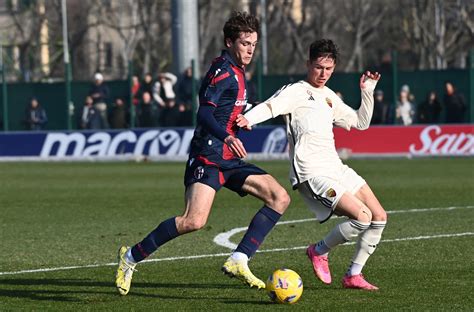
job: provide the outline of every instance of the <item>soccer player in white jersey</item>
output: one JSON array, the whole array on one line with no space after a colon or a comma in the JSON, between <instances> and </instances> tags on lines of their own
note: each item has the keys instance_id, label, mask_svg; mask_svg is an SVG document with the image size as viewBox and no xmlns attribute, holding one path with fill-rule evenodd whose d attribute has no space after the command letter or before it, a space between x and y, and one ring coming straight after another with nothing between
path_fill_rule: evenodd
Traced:
<instances>
[{"instance_id":1,"label":"soccer player in white jersey","mask_svg":"<svg viewBox=\"0 0 474 312\"><path fill-rule=\"evenodd\" d=\"M307 64L307 79L284 86L268 99L237 119L237 125L250 130L252 126L282 114L286 122L291 164L290 179L293 187L297 189L310 209L315 212L317 218L322 224L334 214L348 218L336 226L319 242L308 247L307 254L312 263L315 275L325 284L330 284L332 280L328 262L328 253L335 247L352 239L358 238L355 252L348 270L342 280L343 287L370 290L375 290L379 288L366 281L361 272L364 265L379 243L387 221L387 214L364 179L348 166L343 164L336 151L333 130L333 125L349 130L353 128L364 130L369 127L374 105L373 92L380 77L379 73L366 72L360 77L361 103L359 110L354 110L343 102L326 84L335 69L338 57L338 49L331 40L322 39L311 44Z\"/></svg>"}]
</instances>

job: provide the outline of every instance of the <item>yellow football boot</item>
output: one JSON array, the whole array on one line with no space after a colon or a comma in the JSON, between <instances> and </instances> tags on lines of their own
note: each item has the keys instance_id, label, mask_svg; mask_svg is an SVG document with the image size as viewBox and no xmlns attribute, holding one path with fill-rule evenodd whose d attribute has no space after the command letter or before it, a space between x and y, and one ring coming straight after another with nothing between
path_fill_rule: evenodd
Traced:
<instances>
[{"instance_id":1,"label":"yellow football boot","mask_svg":"<svg viewBox=\"0 0 474 312\"><path fill-rule=\"evenodd\" d=\"M222 271L227 275L231 277L235 277L251 287L256 287L259 289L264 289L266 286L264 282L255 276L253 274L248 267L247 261L243 260L238 261L233 259L234 258L229 257L222 267Z\"/></svg>"},{"instance_id":2,"label":"yellow football boot","mask_svg":"<svg viewBox=\"0 0 474 312\"><path fill-rule=\"evenodd\" d=\"M132 264L128 263L125 259L125 255L129 248L128 246L123 246L119 249L118 256L118 268L116 274L116 286L118 290L121 295L127 295L130 289L133 273L134 273L136 264Z\"/></svg>"}]
</instances>

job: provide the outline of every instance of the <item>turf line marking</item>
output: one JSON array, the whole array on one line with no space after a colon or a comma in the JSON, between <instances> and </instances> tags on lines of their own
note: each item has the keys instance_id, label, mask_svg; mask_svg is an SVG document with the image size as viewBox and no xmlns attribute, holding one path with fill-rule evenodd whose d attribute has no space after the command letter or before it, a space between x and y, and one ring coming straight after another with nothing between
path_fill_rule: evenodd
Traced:
<instances>
[{"instance_id":1,"label":"turf line marking","mask_svg":"<svg viewBox=\"0 0 474 312\"><path fill-rule=\"evenodd\" d=\"M246 231L248 227L239 227L217 235L213 238L214 243L220 246L228 248L232 250L237 249L237 244L231 242L230 239L232 236L240 232ZM470 209L474 208L474 206L453 206L451 207L425 208L417 209L398 210L392 211L387 211L387 214L414 213L421 212L444 211L447 211L459 209ZM308 222L313 221L317 221L317 218L309 218L305 219L293 220L279 222L275 225L280 225L296 223Z\"/></svg>"},{"instance_id":2,"label":"turf line marking","mask_svg":"<svg viewBox=\"0 0 474 312\"><path fill-rule=\"evenodd\" d=\"M28 273L35 273L59 271L78 269L93 268L112 266L117 266L116 262L111 263L97 264L88 265L49 268L26 270L7 272L0 272L0 276L9 275L16 275ZM467 236L473 236L474 232L466 232L462 233L441 234L410 237L381 240L382 243L398 242L433 239L440 238L447 238ZM186 260L219 257L226 257L230 254L227 252L225 253L208 254L189 256L185 256L162 258L144 260L140 263L150 263L167 261ZM279 248L263 250L257 251L260 253L265 253L306 249L308 246L297 246L299 247ZM341 245L346 246L353 245L357 242L351 242Z\"/></svg>"}]
</instances>

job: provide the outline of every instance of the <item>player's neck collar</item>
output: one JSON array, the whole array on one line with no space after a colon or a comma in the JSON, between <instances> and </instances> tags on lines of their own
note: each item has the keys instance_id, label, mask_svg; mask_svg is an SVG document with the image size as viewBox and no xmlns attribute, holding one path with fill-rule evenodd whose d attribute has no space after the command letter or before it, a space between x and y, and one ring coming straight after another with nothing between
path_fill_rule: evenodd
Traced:
<instances>
[{"instance_id":1,"label":"player's neck collar","mask_svg":"<svg viewBox=\"0 0 474 312\"><path fill-rule=\"evenodd\" d=\"M303 79L305 80L301 80L303 81L309 86L310 86L315 89L318 90L322 90L326 88L325 84L323 87L319 88L310 83L307 79Z\"/></svg>"}]
</instances>

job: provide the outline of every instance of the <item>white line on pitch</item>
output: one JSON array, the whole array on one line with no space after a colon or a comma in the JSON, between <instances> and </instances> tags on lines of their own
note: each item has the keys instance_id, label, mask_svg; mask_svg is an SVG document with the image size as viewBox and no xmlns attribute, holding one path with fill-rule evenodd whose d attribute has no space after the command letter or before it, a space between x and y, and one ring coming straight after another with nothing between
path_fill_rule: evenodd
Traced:
<instances>
[{"instance_id":1,"label":"white line on pitch","mask_svg":"<svg viewBox=\"0 0 474 312\"><path fill-rule=\"evenodd\" d=\"M29 273L34 273L58 271L77 269L92 268L111 266L116 266L118 263L112 263L96 264L90 265L74 266L50 268L26 270L7 272L0 272L0 276L5 275L15 275ZM382 243L397 242L432 239L439 238L446 238L468 236L474 235L474 232L466 232L462 233L441 234L421 236L382 240ZM149 263L167 261L186 260L219 257L224 257L229 255L229 253L219 253L215 254L208 254L189 256L185 256L162 258L144 260L140 263ZM260 250L257 252L264 253L286 251L306 249L308 246L297 246L299 247L281 248ZM355 244L355 242L350 242L343 245L346 246Z\"/></svg>"},{"instance_id":2,"label":"white line on pitch","mask_svg":"<svg viewBox=\"0 0 474 312\"><path fill-rule=\"evenodd\" d=\"M232 236L240 232L246 231L248 227L239 227L219 234L214 237L213 242L218 245L233 250L237 248L237 244L231 242L230 239ZM425 208L417 209L398 210L392 211L387 211L388 214L413 213L422 212L447 211L459 209L470 209L474 208L474 206L453 206L451 207ZM296 223L308 222L313 221L317 221L317 218L306 218L308 219L303 219L284 221L280 221L275 225L280 225Z\"/></svg>"}]
</instances>

